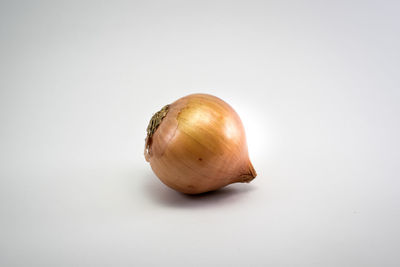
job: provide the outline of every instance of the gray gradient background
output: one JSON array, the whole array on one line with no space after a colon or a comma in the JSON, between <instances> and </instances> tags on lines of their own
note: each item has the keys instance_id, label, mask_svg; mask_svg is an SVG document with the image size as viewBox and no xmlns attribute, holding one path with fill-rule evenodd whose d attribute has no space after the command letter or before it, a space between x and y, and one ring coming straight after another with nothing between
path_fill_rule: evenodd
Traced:
<instances>
[{"instance_id":1,"label":"gray gradient background","mask_svg":"<svg viewBox=\"0 0 400 267\"><path fill-rule=\"evenodd\" d=\"M400 119L400 5L398 1L0 1L0 266L143 266L148 265L177 266L400 266L400 222ZM246 127L251 158L259 175L250 185L236 184L214 193L198 197L189 197L176 193L159 182L143 158L145 129L152 114L165 104L193 92L211 93L224 99L238 111Z\"/></svg>"}]
</instances>

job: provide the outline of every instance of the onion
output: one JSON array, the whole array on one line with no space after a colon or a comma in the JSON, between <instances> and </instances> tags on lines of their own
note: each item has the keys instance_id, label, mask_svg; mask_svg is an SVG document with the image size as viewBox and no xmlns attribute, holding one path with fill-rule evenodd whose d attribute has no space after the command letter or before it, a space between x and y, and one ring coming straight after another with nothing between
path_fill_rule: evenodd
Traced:
<instances>
[{"instance_id":1,"label":"onion","mask_svg":"<svg viewBox=\"0 0 400 267\"><path fill-rule=\"evenodd\" d=\"M205 94L192 94L179 99L171 104L165 106L151 118L147 131L145 147L145 157L154 172L164 184L178 191L188 194L196 194L215 190L230 184L238 182L251 182L257 175L249 159L245 133L242 123L237 113L224 101L214 96Z\"/></svg>"}]
</instances>

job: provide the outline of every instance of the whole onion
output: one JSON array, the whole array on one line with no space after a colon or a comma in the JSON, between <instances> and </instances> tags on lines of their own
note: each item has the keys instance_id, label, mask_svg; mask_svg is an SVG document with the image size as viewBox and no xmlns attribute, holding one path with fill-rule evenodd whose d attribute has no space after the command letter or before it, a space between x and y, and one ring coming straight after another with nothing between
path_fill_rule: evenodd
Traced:
<instances>
[{"instance_id":1,"label":"whole onion","mask_svg":"<svg viewBox=\"0 0 400 267\"><path fill-rule=\"evenodd\" d=\"M148 126L145 147L145 158L149 162L154 172L164 184L180 192L190 194L196 194L215 190L235 182L249 182L256 177L256 173L249 159L245 133L242 123L237 113L224 101L214 96L205 94L193 94L181 98L169 105L165 106L152 117Z\"/></svg>"}]
</instances>

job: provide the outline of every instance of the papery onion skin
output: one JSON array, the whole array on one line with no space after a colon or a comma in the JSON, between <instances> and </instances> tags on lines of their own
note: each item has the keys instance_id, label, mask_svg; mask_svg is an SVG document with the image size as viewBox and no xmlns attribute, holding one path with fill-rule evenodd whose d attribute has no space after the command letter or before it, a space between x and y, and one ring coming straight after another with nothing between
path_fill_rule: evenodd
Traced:
<instances>
[{"instance_id":1,"label":"papery onion skin","mask_svg":"<svg viewBox=\"0 0 400 267\"><path fill-rule=\"evenodd\" d=\"M215 190L232 183L241 182L251 182L257 175L249 159L244 127L237 113L224 101L214 96L206 94L193 94L181 98L164 108L164 112L158 115L158 126L157 122L154 131L149 133L149 126L146 140L145 157L154 172L164 184L180 192L188 194L197 194Z\"/></svg>"}]
</instances>

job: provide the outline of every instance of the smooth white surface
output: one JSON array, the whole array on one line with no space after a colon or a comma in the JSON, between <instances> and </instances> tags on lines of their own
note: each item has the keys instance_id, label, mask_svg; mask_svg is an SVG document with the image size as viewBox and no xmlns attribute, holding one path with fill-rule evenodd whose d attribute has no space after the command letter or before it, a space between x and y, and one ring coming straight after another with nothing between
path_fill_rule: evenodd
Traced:
<instances>
[{"instance_id":1,"label":"smooth white surface","mask_svg":"<svg viewBox=\"0 0 400 267\"><path fill-rule=\"evenodd\" d=\"M1 1L0 9L0 266L220 266L399 266L400 228L400 144L399 140L400 60L399 1L51 1ZM237 110L246 127L251 158L259 176L250 184L236 184L219 191L201 196L185 196L166 188L154 175L143 157L145 130L151 115L164 105L190 93L211 93L225 100Z\"/></svg>"}]
</instances>

